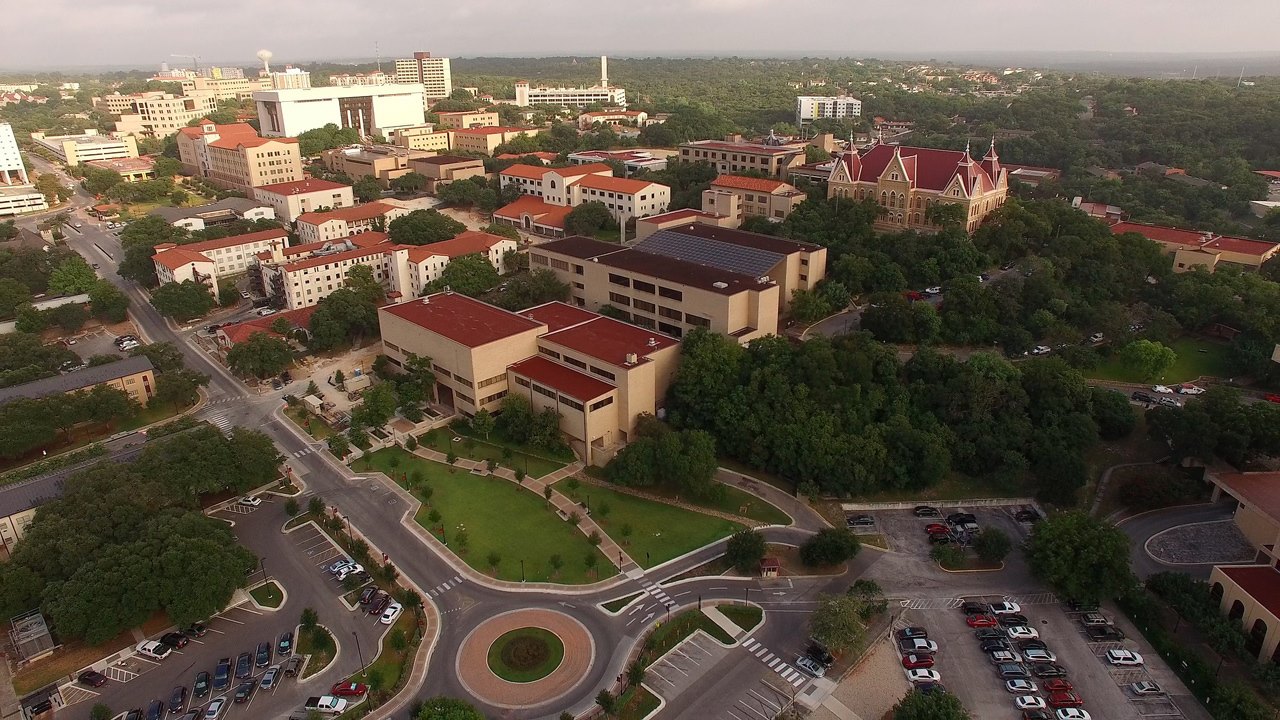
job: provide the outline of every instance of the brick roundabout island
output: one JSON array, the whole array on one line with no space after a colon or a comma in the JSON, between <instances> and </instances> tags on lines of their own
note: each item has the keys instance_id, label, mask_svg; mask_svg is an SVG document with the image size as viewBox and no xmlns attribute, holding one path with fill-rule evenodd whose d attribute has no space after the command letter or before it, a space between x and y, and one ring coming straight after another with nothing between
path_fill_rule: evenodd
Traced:
<instances>
[{"instance_id":1,"label":"brick roundabout island","mask_svg":"<svg viewBox=\"0 0 1280 720\"><path fill-rule=\"evenodd\" d=\"M496 707L523 708L554 701L572 690L587 674L594 660L595 651L593 639L580 622L563 613L546 609L521 609L507 612L488 619L469 633L462 643L456 658L456 676L474 697ZM512 680L500 677L499 672Z\"/></svg>"}]
</instances>

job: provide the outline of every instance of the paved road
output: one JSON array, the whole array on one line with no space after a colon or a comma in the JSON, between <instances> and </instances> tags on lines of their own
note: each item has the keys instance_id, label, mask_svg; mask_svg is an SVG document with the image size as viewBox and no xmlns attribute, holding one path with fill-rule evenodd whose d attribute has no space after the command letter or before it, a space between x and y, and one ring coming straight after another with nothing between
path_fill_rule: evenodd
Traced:
<instances>
[{"instance_id":1,"label":"paved road","mask_svg":"<svg viewBox=\"0 0 1280 720\"><path fill-rule=\"evenodd\" d=\"M1140 579L1156 573L1172 570L1179 570L1199 579L1207 579L1213 564L1193 565L1168 565L1153 558L1145 549L1145 544L1151 537L1164 530L1184 524L1229 519L1234 516L1234 506L1229 502L1214 503L1182 506L1147 512L1121 521L1117 526L1130 537L1131 566Z\"/></svg>"}]
</instances>

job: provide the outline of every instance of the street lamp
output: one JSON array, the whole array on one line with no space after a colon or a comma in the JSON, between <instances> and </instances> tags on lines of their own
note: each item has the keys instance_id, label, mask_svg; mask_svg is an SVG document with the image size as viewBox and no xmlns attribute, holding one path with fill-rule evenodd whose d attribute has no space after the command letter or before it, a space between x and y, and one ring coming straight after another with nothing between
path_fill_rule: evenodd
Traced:
<instances>
[{"instance_id":1,"label":"street lamp","mask_svg":"<svg viewBox=\"0 0 1280 720\"><path fill-rule=\"evenodd\" d=\"M359 641L358 634L356 631L351 631L356 644L358 655L360 659L360 671L361 673L365 670L365 665Z\"/></svg>"},{"instance_id":2,"label":"street lamp","mask_svg":"<svg viewBox=\"0 0 1280 720\"><path fill-rule=\"evenodd\" d=\"M260 569L262 576L262 582L265 583L267 578L265 571L265 558L260 557Z\"/></svg>"},{"instance_id":3,"label":"street lamp","mask_svg":"<svg viewBox=\"0 0 1280 720\"><path fill-rule=\"evenodd\" d=\"M521 573L521 582L524 583L525 581L525 563L524 559L520 559Z\"/></svg>"}]
</instances>

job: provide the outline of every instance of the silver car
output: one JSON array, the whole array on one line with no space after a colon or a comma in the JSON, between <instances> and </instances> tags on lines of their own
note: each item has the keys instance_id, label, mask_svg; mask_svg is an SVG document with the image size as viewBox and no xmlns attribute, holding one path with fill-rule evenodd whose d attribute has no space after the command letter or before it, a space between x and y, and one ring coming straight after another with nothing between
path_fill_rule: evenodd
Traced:
<instances>
[{"instance_id":1,"label":"silver car","mask_svg":"<svg viewBox=\"0 0 1280 720\"><path fill-rule=\"evenodd\" d=\"M820 663L807 656L801 656L796 659L794 664L802 670L817 678L822 678L825 674L825 667Z\"/></svg>"},{"instance_id":2,"label":"silver car","mask_svg":"<svg viewBox=\"0 0 1280 720\"><path fill-rule=\"evenodd\" d=\"M267 669L261 677L259 685L261 690L266 691L272 690L276 685L280 669L280 665L274 665Z\"/></svg>"}]
</instances>

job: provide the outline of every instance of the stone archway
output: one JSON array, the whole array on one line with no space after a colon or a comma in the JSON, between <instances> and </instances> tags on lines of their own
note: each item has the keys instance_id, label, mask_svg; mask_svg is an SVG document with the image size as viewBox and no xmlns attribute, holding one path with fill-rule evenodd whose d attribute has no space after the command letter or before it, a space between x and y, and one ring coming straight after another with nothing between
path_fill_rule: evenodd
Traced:
<instances>
[{"instance_id":1,"label":"stone archway","mask_svg":"<svg viewBox=\"0 0 1280 720\"><path fill-rule=\"evenodd\" d=\"M1250 655L1257 656L1264 644L1266 640L1268 629L1267 624L1260 618L1255 620L1249 631L1246 642L1246 648Z\"/></svg>"},{"instance_id":2,"label":"stone archway","mask_svg":"<svg viewBox=\"0 0 1280 720\"><path fill-rule=\"evenodd\" d=\"M1214 582L1211 587L1210 598L1215 606L1221 605L1220 604L1225 591L1222 583Z\"/></svg>"},{"instance_id":3,"label":"stone archway","mask_svg":"<svg viewBox=\"0 0 1280 720\"><path fill-rule=\"evenodd\" d=\"M1231 608L1228 614L1228 619L1233 621L1242 619L1245 609L1243 603L1239 600L1235 600L1232 604Z\"/></svg>"}]
</instances>

